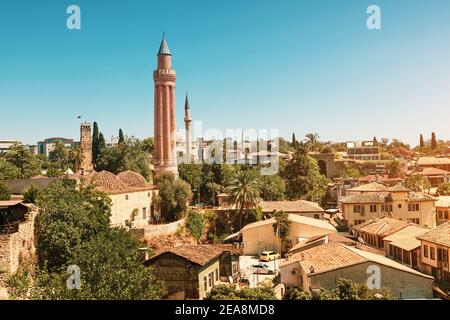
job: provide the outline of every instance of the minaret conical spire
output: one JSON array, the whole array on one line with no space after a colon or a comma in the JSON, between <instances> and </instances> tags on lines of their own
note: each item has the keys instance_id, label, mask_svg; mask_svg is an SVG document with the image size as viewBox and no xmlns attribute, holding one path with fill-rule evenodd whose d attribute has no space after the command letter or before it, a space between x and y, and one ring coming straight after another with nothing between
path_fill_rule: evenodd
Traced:
<instances>
[{"instance_id":1,"label":"minaret conical spire","mask_svg":"<svg viewBox=\"0 0 450 320\"><path fill-rule=\"evenodd\" d=\"M169 48L165 37L165 33L163 33L163 37L161 43L158 53L158 55L171 55L170 49Z\"/></svg>"},{"instance_id":2,"label":"minaret conical spire","mask_svg":"<svg viewBox=\"0 0 450 320\"><path fill-rule=\"evenodd\" d=\"M186 93L185 102L185 109L190 109L188 95L187 91Z\"/></svg>"}]
</instances>

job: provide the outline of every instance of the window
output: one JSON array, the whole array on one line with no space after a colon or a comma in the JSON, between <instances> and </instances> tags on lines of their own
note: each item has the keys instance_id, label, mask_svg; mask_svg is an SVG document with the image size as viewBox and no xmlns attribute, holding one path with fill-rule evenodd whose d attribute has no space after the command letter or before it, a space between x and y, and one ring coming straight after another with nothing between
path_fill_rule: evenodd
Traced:
<instances>
[{"instance_id":1,"label":"window","mask_svg":"<svg viewBox=\"0 0 450 320\"><path fill-rule=\"evenodd\" d=\"M448 220L449 218L449 212L448 211L444 211L444 219Z\"/></svg>"},{"instance_id":2,"label":"window","mask_svg":"<svg viewBox=\"0 0 450 320\"><path fill-rule=\"evenodd\" d=\"M215 272L215 280L218 281L219 281L219 276L218 269L216 269Z\"/></svg>"},{"instance_id":3,"label":"window","mask_svg":"<svg viewBox=\"0 0 450 320\"><path fill-rule=\"evenodd\" d=\"M394 246L391 244L389 244L389 255L390 257L394 256Z\"/></svg>"},{"instance_id":4,"label":"window","mask_svg":"<svg viewBox=\"0 0 450 320\"><path fill-rule=\"evenodd\" d=\"M415 224L419 225L420 223L420 219L418 218L409 218L408 221Z\"/></svg>"},{"instance_id":5,"label":"window","mask_svg":"<svg viewBox=\"0 0 450 320\"><path fill-rule=\"evenodd\" d=\"M435 260L436 256L435 247L430 247L430 258L433 260Z\"/></svg>"},{"instance_id":6,"label":"window","mask_svg":"<svg viewBox=\"0 0 450 320\"><path fill-rule=\"evenodd\" d=\"M443 212L442 211L438 211L438 217L441 221L443 218Z\"/></svg>"},{"instance_id":7,"label":"window","mask_svg":"<svg viewBox=\"0 0 450 320\"><path fill-rule=\"evenodd\" d=\"M428 247L429 246L425 245L423 247L423 253L424 257L428 258Z\"/></svg>"},{"instance_id":8,"label":"window","mask_svg":"<svg viewBox=\"0 0 450 320\"><path fill-rule=\"evenodd\" d=\"M449 261L448 256L448 250L444 249L442 249L442 260L446 262L448 262Z\"/></svg>"},{"instance_id":9,"label":"window","mask_svg":"<svg viewBox=\"0 0 450 320\"><path fill-rule=\"evenodd\" d=\"M210 273L208 276L208 283L209 287L212 287L213 285L213 273Z\"/></svg>"},{"instance_id":10,"label":"window","mask_svg":"<svg viewBox=\"0 0 450 320\"><path fill-rule=\"evenodd\" d=\"M365 222L365 220L354 220L354 224L355 226L361 224Z\"/></svg>"},{"instance_id":11,"label":"window","mask_svg":"<svg viewBox=\"0 0 450 320\"><path fill-rule=\"evenodd\" d=\"M354 205L353 208L353 212L356 213L360 213L364 210L362 210L362 206L360 205Z\"/></svg>"},{"instance_id":12,"label":"window","mask_svg":"<svg viewBox=\"0 0 450 320\"><path fill-rule=\"evenodd\" d=\"M370 212L372 213L376 213L377 211L377 205L370 205Z\"/></svg>"},{"instance_id":13,"label":"window","mask_svg":"<svg viewBox=\"0 0 450 320\"><path fill-rule=\"evenodd\" d=\"M402 208L402 204L398 204L398 208L401 209Z\"/></svg>"},{"instance_id":14,"label":"window","mask_svg":"<svg viewBox=\"0 0 450 320\"><path fill-rule=\"evenodd\" d=\"M143 208L142 209L142 218L145 219L147 218L147 213L146 209L148 208L145 207Z\"/></svg>"},{"instance_id":15,"label":"window","mask_svg":"<svg viewBox=\"0 0 450 320\"><path fill-rule=\"evenodd\" d=\"M381 212L393 212L393 208L392 204L383 204L385 205L381 205Z\"/></svg>"},{"instance_id":16,"label":"window","mask_svg":"<svg viewBox=\"0 0 450 320\"><path fill-rule=\"evenodd\" d=\"M408 211L419 211L420 209L419 203L409 203L408 206Z\"/></svg>"},{"instance_id":17,"label":"window","mask_svg":"<svg viewBox=\"0 0 450 320\"><path fill-rule=\"evenodd\" d=\"M407 264L410 264L410 255L408 251L404 250L403 251L403 262Z\"/></svg>"},{"instance_id":18,"label":"window","mask_svg":"<svg viewBox=\"0 0 450 320\"><path fill-rule=\"evenodd\" d=\"M319 220L320 219L320 215L318 214L314 214L314 219L315 219Z\"/></svg>"},{"instance_id":19,"label":"window","mask_svg":"<svg viewBox=\"0 0 450 320\"><path fill-rule=\"evenodd\" d=\"M149 191L147 194L147 197L151 197L151 193Z\"/></svg>"},{"instance_id":20,"label":"window","mask_svg":"<svg viewBox=\"0 0 450 320\"><path fill-rule=\"evenodd\" d=\"M204 291L207 291L208 289L207 281L207 277L205 275L204 278Z\"/></svg>"},{"instance_id":21,"label":"window","mask_svg":"<svg viewBox=\"0 0 450 320\"><path fill-rule=\"evenodd\" d=\"M129 200L129 196L127 195L125 195L125 200Z\"/></svg>"}]
</instances>

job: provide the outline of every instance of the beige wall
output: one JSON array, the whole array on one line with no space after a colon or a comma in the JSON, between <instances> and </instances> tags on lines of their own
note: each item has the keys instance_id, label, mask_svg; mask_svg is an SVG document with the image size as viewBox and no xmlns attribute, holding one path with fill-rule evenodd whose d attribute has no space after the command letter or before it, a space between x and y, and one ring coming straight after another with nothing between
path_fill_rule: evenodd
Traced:
<instances>
[{"instance_id":1,"label":"beige wall","mask_svg":"<svg viewBox=\"0 0 450 320\"><path fill-rule=\"evenodd\" d=\"M199 273L199 295L200 299L202 299L206 297L206 295L214 285L217 281L220 281L220 268L219 259L217 259L211 264ZM212 279L212 286L210 286L208 276L212 273L213 278ZM207 283L207 290L205 290L204 285L204 278L206 275ZM218 280L216 280L216 271L218 276Z\"/></svg>"},{"instance_id":2,"label":"beige wall","mask_svg":"<svg viewBox=\"0 0 450 320\"><path fill-rule=\"evenodd\" d=\"M280 271L281 275L281 280L285 285L298 286L305 290L309 290L313 288L319 288L332 289L336 287L336 283L339 278L349 279L355 282L363 283L367 283L368 277L371 276L367 272L368 267L374 265L380 267L381 283L381 287L390 289L393 295L399 298L405 299L420 298L432 298L433 294L432 287L433 279L424 277L400 270L372 262L366 262L364 263L314 275L306 276L304 269L302 271L299 263L283 266ZM302 284L300 277L292 275L292 270L299 267L300 271L296 274L301 274L304 280Z\"/></svg>"},{"instance_id":3,"label":"beige wall","mask_svg":"<svg viewBox=\"0 0 450 320\"><path fill-rule=\"evenodd\" d=\"M244 246L243 253L246 255L258 255L261 251L268 250L272 250L278 252L280 251L280 239L275 234L272 224L270 224L248 229L242 231ZM327 234L337 232L332 230L331 230L309 225L298 223L291 221L289 229L289 235L294 245L298 243L297 238L307 238L319 235Z\"/></svg>"},{"instance_id":4,"label":"beige wall","mask_svg":"<svg viewBox=\"0 0 450 320\"><path fill-rule=\"evenodd\" d=\"M150 220L151 216L151 207L153 202L154 194L154 190L149 190L147 191L142 191L125 193L115 194L109 195L112 201L111 216L111 225L116 226L124 226L127 219L128 220L132 221L132 214L135 209L137 209L137 213L134 219L135 224L141 224L146 222ZM146 219L143 218L143 208L146 208Z\"/></svg>"},{"instance_id":5,"label":"beige wall","mask_svg":"<svg viewBox=\"0 0 450 320\"><path fill-rule=\"evenodd\" d=\"M408 202L405 200L395 200L391 203L393 209L392 216L388 215L389 217L407 222L412 218L419 218L419 225L434 228L436 225L434 201L410 202L413 203L419 203L420 205L419 211L408 211ZM360 205L364 206L364 215L353 212L353 206L358 204L342 204L341 207L344 218L347 222L349 228L354 227L354 220L363 220L367 221L371 219L384 217L387 213L381 211L381 204L377 204L373 203L377 206L377 213L370 213L370 204L359 204ZM400 204L402 208L398 208Z\"/></svg>"}]
</instances>

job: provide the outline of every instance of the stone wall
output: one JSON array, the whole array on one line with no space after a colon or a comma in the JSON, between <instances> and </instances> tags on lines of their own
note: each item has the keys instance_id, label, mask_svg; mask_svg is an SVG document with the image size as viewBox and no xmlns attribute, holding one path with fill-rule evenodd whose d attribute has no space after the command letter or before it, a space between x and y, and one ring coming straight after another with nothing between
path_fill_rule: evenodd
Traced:
<instances>
[{"instance_id":1,"label":"stone wall","mask_svg":"<svg viewBox=\"0 0 450 320\"><path fill-rule=\"evenodd\" d=\"M0 291L4 286L4 282L9 274L16 272L19 267L23 262L33 260L35 257L34 232L34 223L37 210L32 210L28 215L26 221L20 223L18 231L14 233L5 235L0 234Z\"/></svg>"},{"instance_id":2,"label":"stone wall","mask_svg":"<svg viewBox=\"0 0 450 320\"><path fill-rule=\"evenodd\" d=\"M150 225L146 226L143 228L134 228L130 230L133 235L141 241L147 241L159 236L163 236L175 234L177 232L180 225L183 226L185 223L185 219L182 219L168 224Z\"/></svg>"}]
</instances>

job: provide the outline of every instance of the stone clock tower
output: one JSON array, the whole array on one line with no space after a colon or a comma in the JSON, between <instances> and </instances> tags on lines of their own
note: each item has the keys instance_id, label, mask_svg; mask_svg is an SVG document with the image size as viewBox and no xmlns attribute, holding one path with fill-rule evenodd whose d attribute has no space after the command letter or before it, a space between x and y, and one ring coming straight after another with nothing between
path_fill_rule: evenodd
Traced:
<instances>
[{"instance_id":1,"label":"stone clock tower","mask_svg":"<svg viewBox=\"0 0 450 320\"><path fill-rule=\"evenodd\" d=\"M82 154L82 161L80 169L82 174L91 172L93 171L92 156L92 147L91 128L91 124L87 122L81 123L80 132L80 146Z\"/></svg>"}]
</instances>

